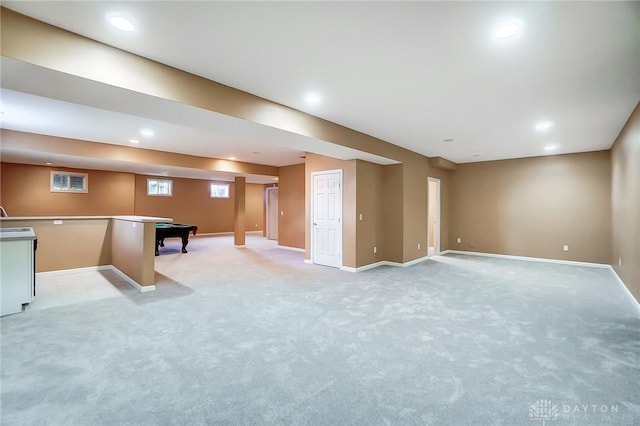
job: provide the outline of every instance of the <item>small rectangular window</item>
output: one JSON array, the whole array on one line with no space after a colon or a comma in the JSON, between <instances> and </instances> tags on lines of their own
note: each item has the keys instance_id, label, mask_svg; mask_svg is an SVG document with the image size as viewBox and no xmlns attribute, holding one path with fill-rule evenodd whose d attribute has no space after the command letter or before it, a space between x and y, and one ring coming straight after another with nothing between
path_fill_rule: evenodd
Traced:
<instances>
[{"instance_id":1,"label":"small rectangular window","mask_svg":"<svg viewBox=\"0 0 640 426\"><path fill-rule=\"evenodd\" d=\"M230 185L227 183L210 183L210 197L213 198L229 198L229 189Z\"/></svg>"},{"instance_id":2,"label":"small rectangular window","mask_svg":"<svg viewBox=\"0 0 640 426\"><path fill-rule=\"evenodd\" d=\"M154 196L172 196L172 180L160 179L147 179L147 195Z\"/></svg>"},{"instance_id":3,"label":"small rectangular window","mask_svg":"<svg viewBox=\"0 0 640 426\"><path fill-rule=\"evenodd\" d=\"M50 186L50 192L61 192L84 193L88 192L88 173L76 173L56 171L51 171Z\"/></svg>"}]
</instances>

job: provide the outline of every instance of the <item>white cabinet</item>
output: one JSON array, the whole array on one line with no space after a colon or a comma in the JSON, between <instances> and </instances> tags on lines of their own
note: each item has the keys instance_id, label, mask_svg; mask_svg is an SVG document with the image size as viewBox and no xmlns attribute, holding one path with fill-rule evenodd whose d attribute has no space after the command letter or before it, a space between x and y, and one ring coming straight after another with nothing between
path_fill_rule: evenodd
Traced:
<instances>
[{"instance_id":1,"label":"white cabinet","mask_svg":"<svg viewBox=\"0 0 640 426\"><path fill-rule=\"evenodd\" d=\"M23 304L31 303L34 297L35 281L35 251L36 237L32 228L1 228L0 233L0 316L21 312Z\"/></svg>"}]
</instances>

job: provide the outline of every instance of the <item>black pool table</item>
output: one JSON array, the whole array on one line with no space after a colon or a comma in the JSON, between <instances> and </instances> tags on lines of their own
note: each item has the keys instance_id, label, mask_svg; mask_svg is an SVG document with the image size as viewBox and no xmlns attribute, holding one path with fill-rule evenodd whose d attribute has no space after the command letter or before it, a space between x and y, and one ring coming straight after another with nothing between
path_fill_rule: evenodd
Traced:
<instances>
[{"instance_id":1,"label":"black pool table","mask_svg":"<svg viewBox=\"0 0 640 426\"><path fill-rule=\"evenodd\" d=\"M164 248L164 238L179 237L182 239L182 252L187 253L186 247L188 243L189 232L192 232L195 236L198 228L194 225L173 223L156 223L155 250L155 255L159 256L159 246Z\"/></svg>"}]
</instances>

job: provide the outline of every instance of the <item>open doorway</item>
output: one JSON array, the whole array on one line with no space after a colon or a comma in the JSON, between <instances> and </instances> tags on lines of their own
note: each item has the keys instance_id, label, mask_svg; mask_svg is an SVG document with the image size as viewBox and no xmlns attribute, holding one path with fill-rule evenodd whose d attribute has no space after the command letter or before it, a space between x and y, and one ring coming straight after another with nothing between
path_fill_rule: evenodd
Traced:
<instances>
[{"instance_id":1,"label":"open doorway","mask_svg":"<svg viewBox=\"0 0 640 426\"><path fill-rule=\"evenodd\" d=\"M278 240L278 221L279 217L278 198L278 188L276 187L266 188L266 207L267 211L266 216L266 233L267 239L274 240Z\"/></svg>"},{"instance_id":2,"label":"open doorway","mask_svg":"<svg viewBox=\"0 0 640 426\"><path fill-rule=\"evenodd\" d=\"M427 255L430 256L440 253L440 215L441 211L440 186L441 183L439 178L428 177L428 197L427 234Z\"/></svg>"}]
</instances>

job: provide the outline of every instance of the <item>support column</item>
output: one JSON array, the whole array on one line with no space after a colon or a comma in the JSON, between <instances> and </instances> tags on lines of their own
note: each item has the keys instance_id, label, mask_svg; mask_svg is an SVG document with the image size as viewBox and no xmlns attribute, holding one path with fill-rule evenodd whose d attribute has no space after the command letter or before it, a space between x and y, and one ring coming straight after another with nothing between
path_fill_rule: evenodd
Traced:
<instances>
[{"instance_id":1,"label":"support column","mask_svg":"<svg viewBox=\"0 0 640 426\"><path fill-rule=\"evenodd\" d=\"M245 244L245 234L246 230L245 215L245 204L246 182L246 177L236 177L235 180L234 213L234 245L237 247L243 247Z\"/></svg>"}]
</instances>

